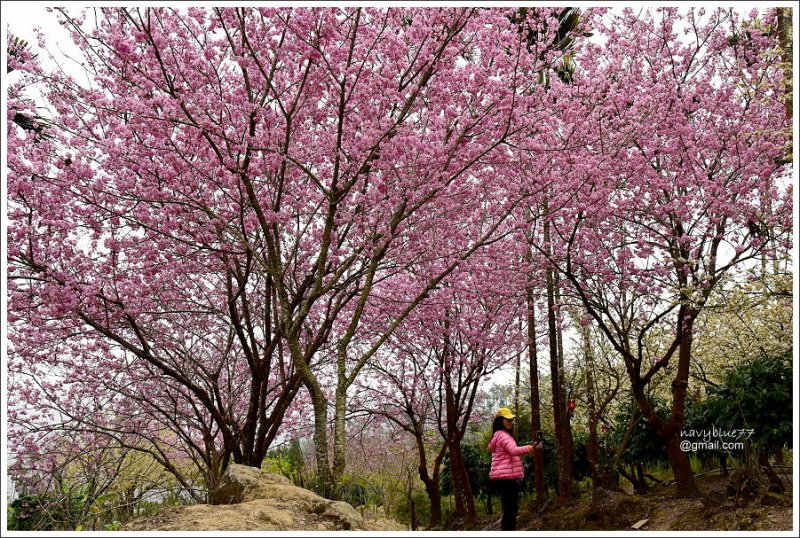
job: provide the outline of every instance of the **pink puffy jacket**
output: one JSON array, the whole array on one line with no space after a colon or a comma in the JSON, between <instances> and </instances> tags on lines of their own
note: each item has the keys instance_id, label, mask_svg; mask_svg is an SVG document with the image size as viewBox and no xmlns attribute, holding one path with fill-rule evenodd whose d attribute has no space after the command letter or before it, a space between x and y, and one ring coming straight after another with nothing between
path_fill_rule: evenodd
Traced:
<instances>
[{"instance_id":1,"label":"pink puffy jacket","mask_svg":"<svg viewBox=\"0 0 800 538\"><path fill-rule=\"evenodd\" d=\"M507 432L499 429L493 436L488 446L489 450L493 453L490 472L489 476L491 480L498 480L522 478L524 475L524 470L520 456L532 452L533 448L529 445L522 446L518 446L512 436Z\"/></svg>"}]
</instances>

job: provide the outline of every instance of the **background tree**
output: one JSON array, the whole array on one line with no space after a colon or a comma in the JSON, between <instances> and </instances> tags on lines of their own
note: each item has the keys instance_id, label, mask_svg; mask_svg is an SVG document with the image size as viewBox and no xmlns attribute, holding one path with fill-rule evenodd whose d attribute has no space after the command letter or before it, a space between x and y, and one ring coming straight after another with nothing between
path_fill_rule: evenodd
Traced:
<instances>
[{"instance_id":1,"label":"background tree","mask_svg":"<svg viewBox=\"0 0 800 538\"><path fill-rule=\"evenodd\" d=\"M519 355L519 298L514 289L514 272L509 269L509 250L498 248L493 256L475 255L461 268L442 281L440 287L400 326L389 344L387 358L372 367L377 379L365 384L362 389L369 403L368 411L383 415L415 437L419 455L419 473L431 501L431 525L437 524L441 514L439 480L440 466L446 456L449 463L449 477L455 501L454 517L474 521L477 514L468 470L461 453L464 437L470 423L475 419L474 406L478 389L489 374ZM428 471L426 442L427 428L435 428L443 441L434 457L432 476Z\"/></svg>"},{"instance_id":2,"label":"background tree","mask_svg":"<svg viewBox=\"0 0 800 538\"><path fill-rule=\"evenodd\" d=\"M587 45L586 64L613 66L597 77L575 71L575 97L564 117L585 116L583 136L572 130L568 143L581 146L584 152L561 153L559 170L569 170L582 185L580 196L565 192L555 234L559 241L554 259L574 293L625 361L632 391L644 415L666 445L680 497L698 494L685 453L678 448L693 353L694 323L719 280L734 267L770 249L760 230L763 222L788 232L791 191L782 180L787 171L776 158L783 144L780 100L769 90L780 75L773 46L764 35L752 41L762 54L742 53L729 45L726 27L737 28L740 23L730 11L717 10L706 18L701 10L687 13L686 20L698 38L692 42L678 41L671 29L681 17L676 10L664 9L652 17L635 18L631 11L598 28L610 38L606 46ZM665 421L658 415L644 388L669 365L674 355L678 358L672 383L671 413ZM647 335L669 321L673 334L653 357L646 346ZM632 55L624 35L635 35L639 40ZM764 192L778 204L770 212L763 206ZM580 105L582 92L593 97ZM644 117L660 119L645 125Z\"/></svg>"}]
</instances>

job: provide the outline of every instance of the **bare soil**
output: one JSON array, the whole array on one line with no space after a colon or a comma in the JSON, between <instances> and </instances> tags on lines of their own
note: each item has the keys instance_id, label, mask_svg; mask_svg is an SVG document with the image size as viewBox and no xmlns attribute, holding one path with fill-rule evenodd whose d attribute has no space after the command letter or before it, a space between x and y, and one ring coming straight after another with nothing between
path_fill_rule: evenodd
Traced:
<instances>
[{"instance_id":1,"label":"bare soil","mask_svg":"<svg viewBox=\"0 0 800 538\"><path fill-rule=\"evenodd\" d=\"M713 474L698 476L696 480L702 495L699 499L675 499L675 485L654 485L646 495L634 495L610 492L599 501L588 496L565 505L523 506L518 517L518 530L634 530L631 526L646 519L637 529L644 531L733 531L747 530L791 531L793 520L791 470L781 476L787 490L782 494L768 494L765 488L749 498L731 495L727 485L731 482L730 477ZM499 530L499 515L483 518L478 527L484 530Z\"/></svg>"}]
</instances>

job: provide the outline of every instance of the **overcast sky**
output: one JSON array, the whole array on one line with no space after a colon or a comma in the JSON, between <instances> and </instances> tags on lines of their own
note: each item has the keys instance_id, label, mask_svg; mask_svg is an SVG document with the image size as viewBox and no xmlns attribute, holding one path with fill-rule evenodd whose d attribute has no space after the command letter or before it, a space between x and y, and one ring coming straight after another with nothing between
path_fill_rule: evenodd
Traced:
<instances>
[{"instance_id":1,"label":"overcast sky","mask_svg":"<svg viewBox=\"0 0 800 538\"><path fill-rule=\"evenodd\" d=\"M68 32L56 22L56 13L46 11L47 6L53 6L51 2L11 1L2 1L3 33L9 30L15 35L34 45L38 42L33 28L41 27L47 37L48 46L53 54L57 54L60 49L68 53L76 51ZM530 2L520 1L519 4L556 5L566 5L584 7L607 5L613 5L616 10L627 6L636 7L654 7L660 5L676 5L684 7L695 6L735 6L745 12L755 7L762 11L769 7L780 5L793 6L794 2L775 1L763 2L754 1L704 2L683 3L679 2L632 2L628 3L614 2L591 2L576 0L562 1ZM508 2L485 1L462 1L451 2L417 2L418 5L479 5L483 6L494 5L508 5ZM57 5L64 5L76 15L83 6L92 5L108 5L108 2L78 2L62 1ZM256 2L240 1L236 5L308 5L310 3L288 2ZM309 5L345 6L354 3L317 0ZM195 1L197 2L178 2L181 6L212 5L216 4L212 2ZM165 5L152 2L117 2L123 5ZM371 2L377 5L404 5L404 2L385 2Z\"/></svg>"}]
</instances>

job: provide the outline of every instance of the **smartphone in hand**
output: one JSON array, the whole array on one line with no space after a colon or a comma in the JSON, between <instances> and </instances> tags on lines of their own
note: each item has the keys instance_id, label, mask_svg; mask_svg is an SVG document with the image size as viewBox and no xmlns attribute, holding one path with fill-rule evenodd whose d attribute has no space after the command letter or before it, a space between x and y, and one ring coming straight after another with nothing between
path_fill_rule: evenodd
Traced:
<instances>
[{"instance_id":1,"label":"smartphone in hand","mask_svg":"<svg viewBox=\"0 0 800 538\"><path fill-rule=\"evenodd\" d=\"M538 431L536 437L537 444L538 443L543 443L543 433L540 431Z\"/></svg>"}]
</instances>

